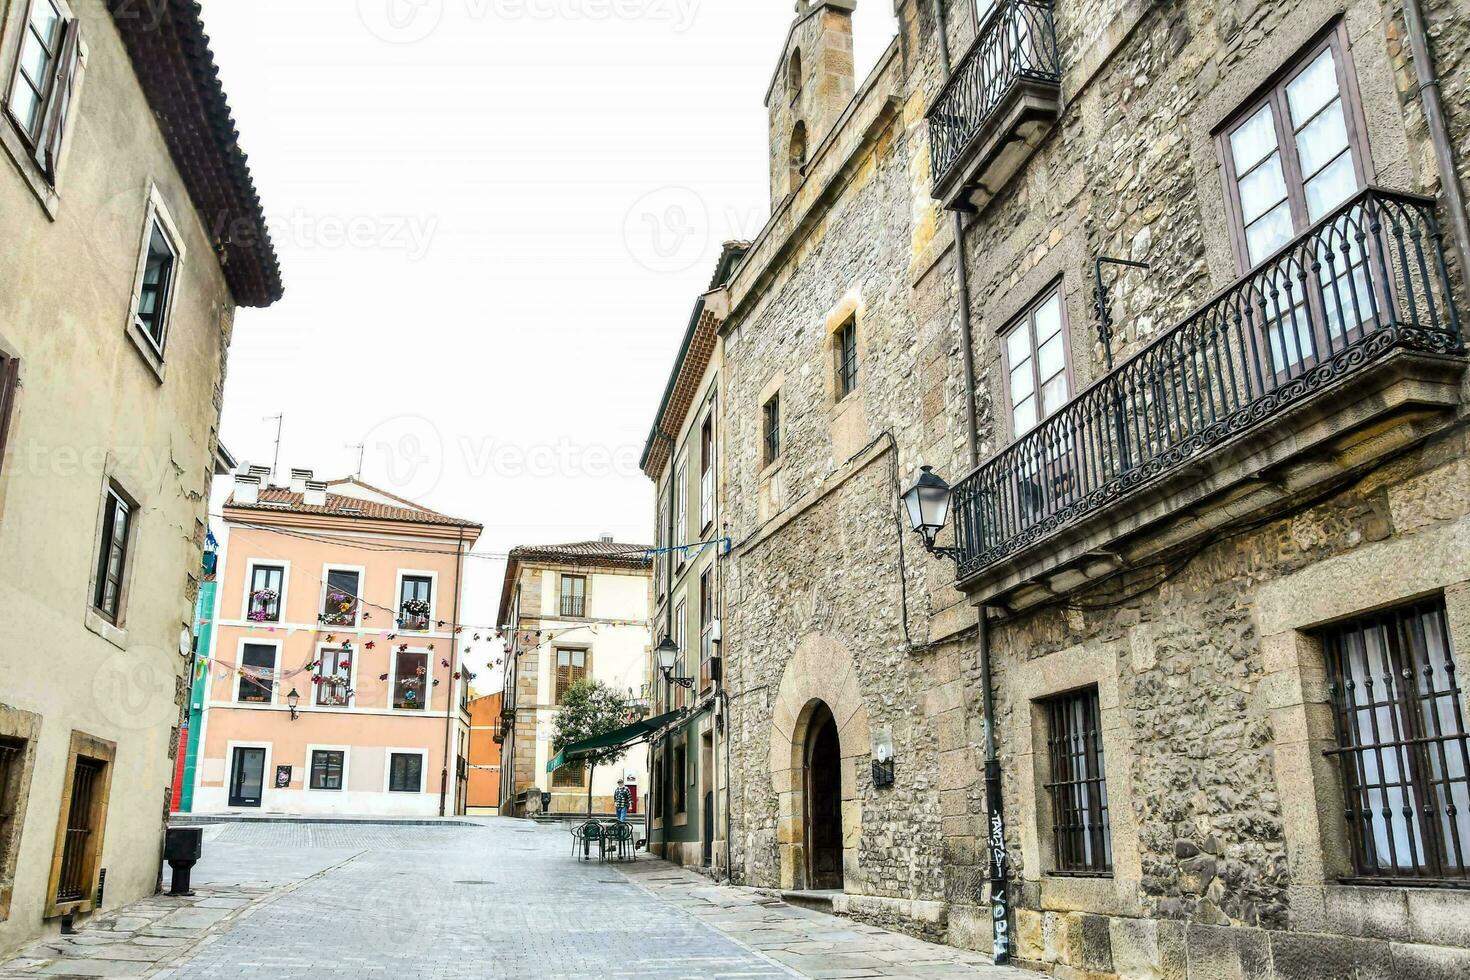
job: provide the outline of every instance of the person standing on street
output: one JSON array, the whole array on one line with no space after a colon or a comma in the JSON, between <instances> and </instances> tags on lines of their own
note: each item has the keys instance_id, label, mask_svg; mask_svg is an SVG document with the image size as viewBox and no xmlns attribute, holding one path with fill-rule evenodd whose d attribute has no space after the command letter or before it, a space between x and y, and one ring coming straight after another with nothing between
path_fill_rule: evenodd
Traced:
<instances>
[{"instance_id":1,"label":"person standing on street","mask_svg":"<svg viewBox=\"0 0 1470 980\"><path fill-rule=\"evenodd\" d=\"M631 793L625 785L625 780L620 778L613 795L613 800L616 812L616 818L619 823L625 823L631 800Z\"/></svg>"}]
</instances>

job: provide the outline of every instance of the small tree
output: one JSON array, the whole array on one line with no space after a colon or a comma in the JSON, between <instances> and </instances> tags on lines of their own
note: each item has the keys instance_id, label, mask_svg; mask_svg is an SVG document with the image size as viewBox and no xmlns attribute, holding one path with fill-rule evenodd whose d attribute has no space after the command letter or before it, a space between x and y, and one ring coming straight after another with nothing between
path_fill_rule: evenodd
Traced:
<instances>
[{"instance_id":1,"label":"small tree","mask_svg":"<svg viewBox=\"0 0 1470 980\"><path fill-rule=\"evenodd\" d=\"M580 680L573 684L563 696L556 719L552 746L557 753L568 745L609 733L625 725L629 710L626 698L615 689L599 681ZM596 750L582 758L588 766L587 815L591 816L593 775L598 766L614 763L626 755L626 747L618 746Z\"/></svg>"}]
</instances>

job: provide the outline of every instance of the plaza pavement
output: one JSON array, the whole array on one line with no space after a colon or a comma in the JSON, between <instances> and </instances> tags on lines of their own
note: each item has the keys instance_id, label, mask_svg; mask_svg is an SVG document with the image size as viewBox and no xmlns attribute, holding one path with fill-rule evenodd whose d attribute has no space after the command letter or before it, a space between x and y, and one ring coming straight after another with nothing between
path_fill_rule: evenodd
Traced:
<instances>
[{"instance_id":1,"label":"plaza pavement","mask_svg":"<svg viewBox=\"0 0 1470 980\"><path fill-rule=\"evenodd\" d=\"M634 865L574 861L565 829L494 818L425 826L254 822L206 826L204 858L194 872L195 898L158 896L83 923L76 936L37 942L0 967L0 980L41 977L212 978L250 980L312 978L382 978L386 980L464 980L484 978L614 978L923 977L1033 978L1034 974L992 967L984 957L786 904L745 888L729 888L645 855Z\"/></svg>"}]
</instances>

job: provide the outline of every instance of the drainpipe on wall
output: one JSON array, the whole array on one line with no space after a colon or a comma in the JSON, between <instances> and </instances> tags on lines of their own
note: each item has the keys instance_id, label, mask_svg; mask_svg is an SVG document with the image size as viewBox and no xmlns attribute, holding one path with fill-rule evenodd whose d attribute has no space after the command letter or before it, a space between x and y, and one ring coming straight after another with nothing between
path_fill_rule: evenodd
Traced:
<instances>
[{"instance_id":1,"label":"drainpipe on wall","mask_svg":"<svg viewBox=\"0 0 1470 980\"><path fill-rule=\"evenodd\" d=\"M451 751L452 735L459 712L453 675L459 660L459 645L458 623L460 596L462 589L463 549L463 528L458 531L456 550L456 570L453 612L450 631L451 643L450 672L451 685L446 715L445 753L441 778L441 787L438 812L441 817L446 815L447 786L450 774L448 763ZM432 658L429 675L432 679Z\"/></svg>"},{"instance_id":2,"label":"drainpipe on wall","mask_svg":"<svg viewBox=\"0 0 1470 980\"><path fill-rule=\"evenodd\" d=\"M982 605L978 609L977 638L984 718L985 782L988 809L986 849L990 871L990 898L993 932L993 962L997 965L1009 964L1011 947L1007 873L1008 869L1000 766L995 739L993 687L988 609ZM965 386L966 442L969 469L973 471L979 464L978 432L968 274L964 240L964 224L959 211L951 211L955 250L963 381ZM933 0L943 78L947 82L952 74L944 0Z\"/></svg>"},{"instance_id":3,"label":"drainpipe on wall","mask_svg":"<svg viewBox=\"0 0 1470 980\"><path fill-rule=\"evenodd\" d=\"M1442 192L1451 223L1451 230L1463 277L1470 278L1470 231L1463 191L1455 165L1446 125L1439 80L1436 74L1424 21L1420 0L1404 0L1404 17L1427 123L1438 166Z\"/></svg>"}]
</instances>

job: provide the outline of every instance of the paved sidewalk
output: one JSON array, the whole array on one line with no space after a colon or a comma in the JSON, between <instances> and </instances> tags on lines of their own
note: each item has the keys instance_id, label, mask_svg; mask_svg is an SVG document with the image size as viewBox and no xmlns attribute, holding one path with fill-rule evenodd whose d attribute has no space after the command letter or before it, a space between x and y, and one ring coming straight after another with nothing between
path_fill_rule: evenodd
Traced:
<instances>
[{"instance_id":1,"label":"paved sidewalk","mask_svg":"<svg viewBox=\"0 0 1470 980\"><path fill-rule=\"evenodd\" d=\"M1024 970L995 967L987 956L918 940L909 936L824 913L796 907L751 889L717 885L707 878L661 861L619 866L619 870L659 900L680 909L738 942L775 960L804 978L980 978L984 980L1037 980L1038 975Z\"/></svg>"},{"instance_id":2,"label":"paved sidewalk","mask_svg":"<svg viewBox=\"0 0 1470 980\"><path fill-rule=\"evenodd\" d=\"M70 977L117 977L156 980L316 980L320 978L403 980L481 980L485 978L637 978L641 980L761 980L790 977L1035 979L1030 973L993 968L983 957L790 905L750 889L717 886L708 879L644 855L634 864L574 860L565 828L495 818L466 825L405 826L250 822L207 826L204 857L194 874L196 897L178 900L161 895L83 922L77 935L39 942L0 967L0 980Z\"/></svg>"}]
</instances>

